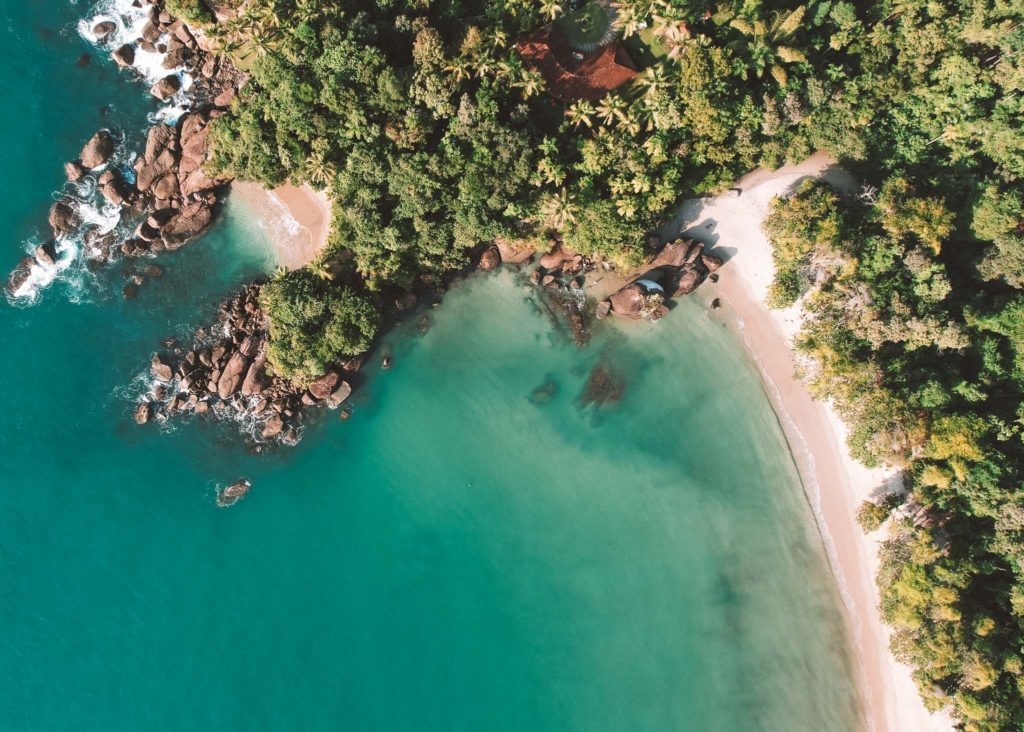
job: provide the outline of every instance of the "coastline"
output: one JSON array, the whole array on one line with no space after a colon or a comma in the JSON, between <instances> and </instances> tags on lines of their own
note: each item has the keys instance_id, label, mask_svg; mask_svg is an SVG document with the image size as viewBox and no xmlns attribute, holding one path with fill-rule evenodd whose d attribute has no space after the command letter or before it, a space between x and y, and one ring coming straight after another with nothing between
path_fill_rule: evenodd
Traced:
<instances>
[{"instance_id":1,"label":"coastline","mask_svg":"<svg viewBox=\"0 0 1024 732\"><path fill-rule=\"evenodd\" d=\"M911 676L911 668L897 660L889 648L889 632L878 612L879 596L875 582L881 544L886 538L887 527L867 536L854 519L859 503L900 480L898 471L883 468L869 469L852 459L845 444L847 429L831 404L815 400L795 374L797 363L791 340L801 327L800 304L779 312L765 306L765 297L774 274L771 245L760 226L772 199L787 192L807 177L820 178L847 192L856 191L857 183L825 154L820 152L800 164L784 166L776 171L757 170L737 182L733 190L717 197L687 200L670 223L661 229L665 241L682 234L715 246L715 252L726 260L719 283L701 288L703 297L721 299L724 319L739 336L757 366L792 451L835 576L850 625L852 650L855 654L866 727L876 732L903 730L934 732L953 730L953 723L948 714L927 712Z\"/></svg>"},{"instance_id":2,"label":"coastline","mask_svg":"<svg viewBox=\"0 0 1024 732\"><path fill-rule=\"evenodd\" d=\"M795 374L797 362L791 343L802 323L800 304L778 312L765 306L765 297L774 275L770 244L760 227L771 201L808 177L819 178L846 192L855 192L857 183L822 152L797 165L787 165L775 171L758 170L742 178L731 192L715 197L687 200L661 232L665 241L682 234L705 243L726 260L718 284L706 284L700 291L704 298L719 297L723 306L718 312L741 340L756 365L789 444L832 568L850 627L850 647L855 659L866 728L878 732L902 730L948 732L954 725L947 713L930 713L925 708L911 676L911 668L896 660L889 648L889 630L881 621L875 577L879 564L879 550L888 529L865 535L854 517L860 503L899 481L898 471L883 468L869 469L854 460L845 445L847 428L831 405L814 399ZM231 190L252 210L259 225L268 233L279 265L293 270L310 262L326 244L330 228L331 211L329 198L307 186L286 185L269 191L258 184L234 182ZM613 272L588 283L589 294L599 298L619 287L623 281Z\"/></svg>"},{"instance_id":3,"label":"coastline","mask_svg":"<svg viewBox=\"0 0 1024 732\"><path fill-rule=\"evenodd\" d=\"M287 269L297 269L311 262L327 244L331 221L331 202L325 193L313 190L309 185L296 186L289 183L270 190L257 183L234 181L231 186L232 195L251 210L258 225L266 232L272 244L278 265Z\"/></svg>"}]
</instances>

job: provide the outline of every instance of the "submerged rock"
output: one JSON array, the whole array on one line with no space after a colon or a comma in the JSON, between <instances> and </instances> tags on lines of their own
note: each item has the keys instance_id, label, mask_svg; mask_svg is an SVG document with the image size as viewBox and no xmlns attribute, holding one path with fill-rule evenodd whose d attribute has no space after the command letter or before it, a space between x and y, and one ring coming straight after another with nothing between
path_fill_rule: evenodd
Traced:
<instances>
[{"instance_id":1,"label":"submerged rock","mask_svg":"<svg viewBox=\"0 0 1024 732\"><path fill-rule=\"evenodd\" d=\"M549 378L542 384L532 391L529 399L533 404L540 405L546 404L552 401L557 394L558 388L557 384L554 380Z\"/></svg>"},{"instance_id":2,"label":"submerged rock","mask_svg":"<svg viewBox=\"0 0 1024 732\"><path fill-rule=\"evenodd\" d=\"M586 406L593 404L600 406L620 401L623 395L625 386L621 379L610 369L601 363L597 363L592 369L580 398L581 405Z\"/></svg>"}]
</instances>

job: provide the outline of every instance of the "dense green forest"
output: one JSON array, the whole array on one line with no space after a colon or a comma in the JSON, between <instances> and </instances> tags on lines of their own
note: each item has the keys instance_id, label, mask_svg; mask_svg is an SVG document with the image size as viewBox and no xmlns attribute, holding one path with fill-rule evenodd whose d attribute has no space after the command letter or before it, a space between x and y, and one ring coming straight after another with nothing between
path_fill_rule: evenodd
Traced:
<instances>
[{"instance_id":1,"label":"dense green forest","mask_svg":"<svg viewBox=\"0 0 1024 732\"><path fill-rule=\"evenodd\" d=\"M835 399L852 428L851 446L858 459L905 467L911 494L897 536L886 544L882 576L883 614L896 629L896 653L913 663L922 693L931 706L950 705L968 730L1024 729L1024 501L1021 497L1024 407L1024 100L1024 8L1018 0L914 0L789 2L673 0L626 0L615 4L615 23L641 71L634 81L597 100L562 104L545 93L545 81L515 50L518 37L572 11L557 0L249 0L234 19L206 29L252 76L238 103L214 124L215 166L223 172L272 185L289 179L327 189L335 204L331 246L314 268L276 279L264 302L274 319L272 363L285 374L315 368L347 349L365 348L377 324L363 306L375 292L462 267L472 251L499 238L541 243L555 231L572 249L627 265L644 258L645 233L667 217L683 197L722 190L743 173L828 151L864 184L854 197L811 183L775 205L766 227L774 240L778 276L770 297L774 306L801 303L810 315L799 342L812 388ZM326 312L306 300L343 301L343 322L328 335ZM865 525L878 527L892 506L864 508Z\"/></svg>"}]
</instances>

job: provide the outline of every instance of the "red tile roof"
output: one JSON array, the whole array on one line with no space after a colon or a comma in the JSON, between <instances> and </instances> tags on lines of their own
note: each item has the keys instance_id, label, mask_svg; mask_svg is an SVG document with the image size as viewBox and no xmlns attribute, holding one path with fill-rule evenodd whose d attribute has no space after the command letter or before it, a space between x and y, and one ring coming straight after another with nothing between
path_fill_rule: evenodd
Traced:
<instances>
[{"instance_id":1,"label":"red tile roof","mask_svg":"<svg viewBox=\"0 0 1024 732\"><path fill-rule=\"evenodd\" d=\"M518 45L519 53L527 63L540 71L546 82L547 93L565 103L583 99L593 101L633 79L638 73L632 60L624 48L617 42L608 45L580 60L576 60L571 49L560 32L548 26L525 37Z\"/></svg>"}]
</instances>

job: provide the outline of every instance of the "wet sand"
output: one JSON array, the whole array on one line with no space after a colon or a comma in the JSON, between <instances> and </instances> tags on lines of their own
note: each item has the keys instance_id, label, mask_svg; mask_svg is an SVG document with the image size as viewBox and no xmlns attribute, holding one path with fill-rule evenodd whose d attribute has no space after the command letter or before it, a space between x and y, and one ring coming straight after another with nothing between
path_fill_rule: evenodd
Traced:
<instances>
[{"instance_id":1,"label":"wet sand","mask_svg":"<svg viewBox=\"0 0 1024 732\"><path fill-rule=\"evenodd\" d=\"M232 186L232 195L244 202L255 214L261 227L266 231L273 244L279 266L295 270L314 260L319 252L326 246L331 225L331 204L326 195L307 186L284 185L270 191L255 183L234 182Z\"/></svg>"}]
</instances>

